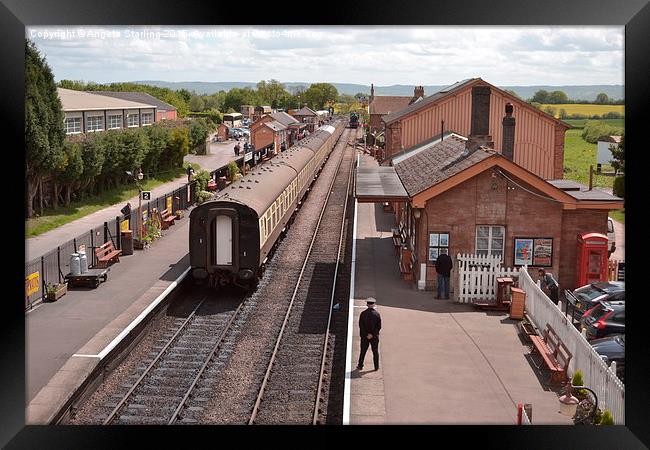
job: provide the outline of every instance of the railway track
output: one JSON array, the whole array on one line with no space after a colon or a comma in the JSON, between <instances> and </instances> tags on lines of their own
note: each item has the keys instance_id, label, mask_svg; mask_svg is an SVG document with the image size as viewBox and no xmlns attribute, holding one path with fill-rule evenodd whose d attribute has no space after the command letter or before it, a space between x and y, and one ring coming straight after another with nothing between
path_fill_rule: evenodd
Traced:
<instances>
[{"instance_id":1,"label":"railway track","mask_svg":"<svg viewBox=\"0 0 650 450\"><path fill-rule=\"evenodd\" d=\"M351 132L346 130L328 159L295 221L278 254L273 257L256 293L243 300L242 296L194 288L174 307L184 311L168 313L160 327L156 327L136 350L104 382L71 422L75 424L175 424L247 423L271 357L273 361L263 400L257 408L260 419L254 423L314 423L314 412L324 416L317 406L319 402L318 387L327 388L330 364L323 349L334 348L326 333L329 326L333 287L341 246L340 239L346 202L349 192L339 192L351 178L352 151L347 144ZM298 373L305 375L304 390L310 392L309 408L303 411L300 402L292 402L291 417L281 417L273 412L276 394L287 395L277 386L285 375L293 377ZM311 257L303 272L302 281L298 281L299 261L307 250L305 231L311 231L320 212L318 236L312 236ZM287 319L285 336L295 341L295 346L281 346L273 359L273 350L283 318ZM301 365L293 366L292 352L304 353L305 344L311 349ZM292 286L295 290L291 315L286 315L288 299ZM295 380L290 380L286 386L297 385ZM332 217L339 217L330 223Z\"/></svg>"},{"instance_id":2,"label":"railway track","mask_svg":"<svg viewBox=\"0 0 650 450\"><path fill-rule=\"evenodd\" d=\"M325 203L319 218L290 301L248 423L253 424L275 424L280 423L313 424L323 423L325 419L321 406L331 367L329 330L332 322L333 307L337 302L337 282L344 243L348 201L353 177L354 152L346 147L338 166L336 175L332 180Z\"/></svg>"},{"instance_id":3,"label":"railway track","mask_svg":"<svg viewBox=\"0 0 650 450\"><path fill-rule=\"evenodd\" d=\"M168 321L147 353L130 372L129 376L120 380L117 385L112 386L111 393L87 412L85 423L118 424L172 424L183 420L186 402L196 391L196 387L201 377L223 365L223 361L216 358L220 349L228 349L230 344L225 338L244 304L236 295L219 299L202 289L188 292L180 309L186 310Z\"/></svg>"}]
</instances>

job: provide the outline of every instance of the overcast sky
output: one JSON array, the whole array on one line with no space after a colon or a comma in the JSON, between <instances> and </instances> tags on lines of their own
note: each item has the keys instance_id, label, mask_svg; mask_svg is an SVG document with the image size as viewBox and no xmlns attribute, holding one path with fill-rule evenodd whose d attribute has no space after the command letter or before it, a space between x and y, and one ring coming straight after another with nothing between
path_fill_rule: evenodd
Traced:
<instances>
[{"instance_id":1,"label":"overcast sky","mask_svg":"<svg viewBox=\"0 0 650 450\"><path fill-rule=\"evenodd\" d=\"M441 27L384 27L245 27L241 26L161 27L28 27L26 33L46 57L57 81L64 79L105 82L145 80L184 81L239 81L256 82L263 79L277 79L281 81L332 82L384 85L400 84L445 85L467 78L480 77L495 85L557 85L624 84L624 27Z\"/></svg>"}]
</instances>

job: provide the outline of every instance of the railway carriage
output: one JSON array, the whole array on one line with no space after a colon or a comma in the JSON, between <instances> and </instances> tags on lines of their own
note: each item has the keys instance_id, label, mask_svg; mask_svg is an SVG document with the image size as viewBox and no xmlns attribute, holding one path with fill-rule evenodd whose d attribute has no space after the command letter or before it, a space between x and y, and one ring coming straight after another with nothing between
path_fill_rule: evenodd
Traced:
<instances>
[{"instance_id":1,"label":"railway carriage","mask_svg":"<svg viewBox=\"0 0 650 450\"><path fill-rule=\"evenodd\" d=\"M290 148L264 164L254 167L252 171L220 192L217 197L194 208L190 215L190 262L194 279L207 279L213 285L233 284L247 288L256 284L265 261L327 157L345 128L345 120L338 120L322 127Z\"/></svg>"}]
</instances>

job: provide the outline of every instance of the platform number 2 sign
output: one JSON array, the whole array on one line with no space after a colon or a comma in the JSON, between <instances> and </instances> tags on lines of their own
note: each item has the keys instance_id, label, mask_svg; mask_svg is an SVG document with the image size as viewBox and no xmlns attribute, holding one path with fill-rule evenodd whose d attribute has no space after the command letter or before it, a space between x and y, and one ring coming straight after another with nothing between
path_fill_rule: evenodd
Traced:
<instances>
[{"instance_id":1,"label":"platform number 2 sign","mask_svg":"<svg viewBox=\"0 0 650 450\"><path fill-rule=\"evenodd\" d=\"M142 199L143 201L147 201L151 200L151 192L149 191L142 191L141 196L142 194Z\"/></svg>"}]
</instances>

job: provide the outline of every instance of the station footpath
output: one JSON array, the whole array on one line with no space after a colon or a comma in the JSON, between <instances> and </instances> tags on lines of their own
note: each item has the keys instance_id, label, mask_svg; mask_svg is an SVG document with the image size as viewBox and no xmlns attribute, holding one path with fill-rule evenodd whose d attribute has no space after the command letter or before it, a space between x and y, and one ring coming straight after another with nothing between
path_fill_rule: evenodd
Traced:
<instances>
[{"instance_id":1,"label":"station footpath","mask_svg":"<svg viewBox=\"0 0 650 450\"><path fill-rule=\"evenodd\" d=\"M344 424L495 424L512 425L516 423L517 403L533 404L532 417L533 424L572 424L571 419L559 414L558 394L544 388L540 379L546 379L529 363L528 350L518 336L517 321L511 320L506 313L477 311L473 306L435 299L434 292L416 290L412 284L401 279L392 240L393 215L384 213L381 204L357 204L355 250L353 258L355 267L352 309L350 316L345 400ZM370 296L375 297L383 321L380 336L380 371L374 372L370 348L362 372L356 369L359 353L358 315L366 308L365 299Z\"/></svg>"},{"instance_id":2,"label":"station footpath","mask_svg":"<svg viewBox=\"0 0 650 450\"><path fill-rule=\"evenodd\" d=\"M113 346L128 332L130 327L177 285L179 281L189 270L188 238L189 234L189 218L187 214L184 219L179 220L146 250L136 252L132 255L120 257L120 262L111 265L108 280L95 289L72 289L55 303L44 303L26 314L25 321L26 340L27 424L46 424L67 401Z\"/></svg>"}]
</instances>

